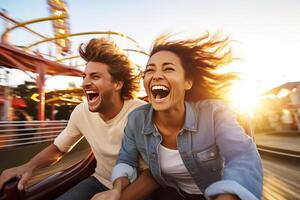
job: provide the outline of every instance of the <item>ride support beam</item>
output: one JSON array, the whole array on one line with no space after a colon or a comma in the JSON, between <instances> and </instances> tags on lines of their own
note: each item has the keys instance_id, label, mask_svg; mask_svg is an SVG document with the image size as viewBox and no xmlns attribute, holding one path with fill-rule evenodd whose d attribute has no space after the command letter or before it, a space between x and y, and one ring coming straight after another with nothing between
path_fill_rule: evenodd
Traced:
<instances>
[{"instance_id":1,"label":"ride support beam","mask_svg":"<svg viewBox=\"0 0 300 200\"><path fill-rule=\"evenodd\" d=\"M36 82L38 89L39 96L38 109L38 120L40 121L44 121L45 119L45 93L44 89L45 83L45 77L46 71L47 66L45 65L41 65L37 67L38 76L36 80Z\"/></svg>"},{"instance_id":2,"label":"ride support beam","mask_svg":"<svg viewBox=\"0 0 300 200\"><path fill-rule=\"evenodd\" d=\"M55 104L51 104L51 120L55 120L55 113L56 115L55 110Z\"/></svg>"}]
</instances>

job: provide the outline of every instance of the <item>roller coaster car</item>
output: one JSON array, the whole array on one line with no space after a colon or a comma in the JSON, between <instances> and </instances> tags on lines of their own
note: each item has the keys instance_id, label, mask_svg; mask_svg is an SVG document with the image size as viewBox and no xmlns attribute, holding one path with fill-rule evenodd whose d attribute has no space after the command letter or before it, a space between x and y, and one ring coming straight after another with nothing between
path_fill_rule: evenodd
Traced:
<instances>
[{"instance_id":1,"label":"roller coaster car","mask_svg":"<svg viewBox=\"0 0 300 200\"><path fill-rule=\"evenodd\" d=\"M61 172L55 174L51 176L32 186L24 191L18 191L17 187L18 181L17 179L14 179L5 184L3 189L0 194L0 200L24 200L22 199L31 200L40 200L38 199L47 200L54 199L69 189L77 184L77 183L93 174L96 167L96 161L91 151L86 158L78 163Z\"/></svg>"},{"instance_id":2,"label":"roller coaster car","mask_svg":"<svg viewBox=\"0 0 300 200\"><path fill-rule=\"evenodd\" d=\"M18 181L17 179L14 179L5 184L3 189L0 194L0 200L24 200L22 199L31 200L47 200L54 199L65 192L69 189L76 185L77 183L93 174L96 167L96 161L91 151L87 157L78 163L61 172L57 173L26 189L26 191L18 191L17 187ZM238 120L241 125L244 129L246 134L253 138L253 130L250 119L248 115L244 116L238 116Z\"/></svg>"}]
</instances>

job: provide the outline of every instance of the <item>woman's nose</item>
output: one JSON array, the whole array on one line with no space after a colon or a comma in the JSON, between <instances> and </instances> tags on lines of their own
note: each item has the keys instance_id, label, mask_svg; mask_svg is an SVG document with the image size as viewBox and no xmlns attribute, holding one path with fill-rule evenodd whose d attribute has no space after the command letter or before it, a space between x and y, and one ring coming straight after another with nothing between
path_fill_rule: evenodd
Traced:
<instances>
[{"instance_id":1,"label":"woman's nose","mask_svg":"<svg viewBox=\"0 0 300 200\"><path fill-rule=\"evenodd\" d=\"M155 80L158 80L163 78L163 73L160 71L155 71L152 78Z\"/></svg>"}]
</instances>

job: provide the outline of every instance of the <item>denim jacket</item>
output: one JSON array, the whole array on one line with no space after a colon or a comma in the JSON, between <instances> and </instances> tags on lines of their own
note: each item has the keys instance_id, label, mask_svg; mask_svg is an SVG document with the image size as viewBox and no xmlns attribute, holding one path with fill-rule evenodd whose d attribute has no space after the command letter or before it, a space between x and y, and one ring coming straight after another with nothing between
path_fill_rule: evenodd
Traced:
<instances>
[{"instance_id":1,"label":"denim jacket","mask_svg":"<svg viewBox=\"0 0 300 200\"><path fill-rule=\"evenodd\" d=\"M193 103L189 102L185 102L185 120L183 128L177 136L177 147L185 166L196 184L209 200L211 196L223 193L230 193L235 194L244 200L260 199L262 188L262 169L261 160L252 138L246 135L236 120L232 111L220 100L206 100ZM159 161L158 147L162 140L160 133L155 127L153 121L153 115L154 111L151 105L147 104L136 109L129 114L128 122L125 128L125 132L116 166L114 167L112 177L113 181L117 178L123 176L132 177L135 170L138 166L138 157L141 156L148 165L151 172L156 181L163 186L169 186L178 189L175 180L166 174L162 174Z\"/></svg>"}]
</instances>

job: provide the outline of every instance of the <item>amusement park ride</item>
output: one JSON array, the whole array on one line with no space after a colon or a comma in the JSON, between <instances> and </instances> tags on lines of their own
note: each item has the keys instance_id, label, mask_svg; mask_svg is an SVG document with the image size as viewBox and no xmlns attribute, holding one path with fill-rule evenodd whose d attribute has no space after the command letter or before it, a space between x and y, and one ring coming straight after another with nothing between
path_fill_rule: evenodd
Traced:
<instances>
[{"instance_id":1,"label":"amusement park ride","mask_svg":"<svg viewBox=\"0 0 300 200\"><path fill-rule=\"evenodd\" d=\"M36 125L32 121L29 126L52 126L48 123L63 124L67 122L45 121L45 103L52 105L65 102L77 104L80 103L80 98L74 98L75 95L82 97L82 91L79 89L56 91L46 93L44 87L47 76L63 75L80 77L82 73L76 66L65 65L65 61L79 58L79 55L71 55L71 38L86 35L104 35L111 36L111 35L125 39L134 46L134 49L129 48L123 50L148 55L141 46L132 38L122 33L110 31L102 31L71 33L70 30L68 10L67 6L64 0L48 0L51 16L44 18L36 19L24 22L18 21L9 16L5 11L0 11L0 16L5 20L6 24L12 24L12 26L6 28L1 37L0 50L0 66L11 69L17 69L21 70L35 80L39 92L30 98L38 102L38 120ZM81 180L90 175L94 170L96 163L92 152L79 163L60 173L54 175L34 185L26 190L21 192L17 190L17 181L13 180L7 184L0 193L0 199L52 199L73 186ZM10 33L19 27L40 38L40 40L25 46L18 46L13 44L9 37ZM50 37L44 35L32 29L28 25L42 22L51 21L53 26L54 36ZM56 47L56 56L41 54L32 48L44 43L50 43ZM2 102L8 100L9 94L5 94ZM11 126L8 124L4 124L0 122L1 127ZM40 136L41 132L37 133L41 139L49 136ZM18 126L17 122L12 122L14 126ZM5 130L0 130L0 132L6 131L6 134L11 134ZM33 128L36 130L46 128ZM7 74L0 77L5 78ZM48 141L53 139L46 138ZM0 99L0 107L1 105L1 97Z\"/></svg>"},{"instance_id":2,"label":"amusement park ride","mask_svg":"<svg viewBox=\"0 0 300 200\"><path fill-rule=\"evenodd\" d=\"M99 31L87 32L71 33L70 30L69 18L67 5L64 0L48 0L51 16L43 18L22 22L16 20L11 17L4 11L0 11L0 16L5 20L6 24L13 24L13 26L6 28L1 37L0 50L0 65L9 68L15 68L23 71L33 78L35 81L38 89L38 95L35 95L35 98L38 102L38 115L37 119L41 121L45 120L45 103L48 102L54 104L54 99L63 100L58 98L58 96L52 95L53 99L49 101L45 98L45 92L44 88L46 79L46 75L53 76L58 75L77 76L81 76L81 72L77 67L79 66L69 66L65 64L65 61L79 58L79 55L71 55L71 42L70 38L85 35L112 35L126 39L135 46L135 49L123 49L126 51L130 51L148 55L139 44L132 38L122 33L110 31ZM16 46L9 39L9 34L18 27L26 30L38 37L42 39L25 46ZM29 25L46 21L51 21L53 26L54 33L54 37L48 37L28 27ZM42 54L34 50L32 48L44 43L54 43L56 48L56 56ZM30 72L36 75L33 77L29 72ZM82 94L79 92L78 96Z\"/></svg>"},{"instance_id":3,"label":"amusement park ride","mask_svg":"<svg viewBox=\"0 0 300 200\"><path fill-rule=\"evenodd\" d=\"M61 124L65 124L66 122L45 121L45 104L52 105L57 104L61 104L66 102L76 104L80 103L81 98L74 98L74 96L81 97L82 93L81 89L77 89L46 92L44 88L46 80L48 76L63 75L80 77L82 73L77 66L65 65L66 61L79 58L79 55L71 55L71 38L86 35L105 35L109 36L113 35L125 39L136 48L128 48L123 50L130 51L147 55L134 39L122 33L110 31L99 31L89 32L71 33L69 21L68 8L64 0L48 0L48 3L51 16L43 18L23 22L16 20L8 15L5 11L1 11L0 15L4 20L6 24L10 24L2 34L0 46L0 66L11 69L17 69L21 70L35 80L38 90L38 94L33 94L31 98L38 102L38 114L37 119L39 120L37 126L54 126L50 123ZM89 154L84 160L63 172L50 177L34 185L24 192L19 192L16 187L17 181L13 181L7 184L4 189L0 193L0 199L52 199L77 183L85 177L89 176L94 170L96 162L92 154ZM20 28L25 30L36 36L39 40L25 46L19 46L10 41L10 33L15 30ZM53 26L54 33L52 37L46 36L29 27L29 25L46 21L50 21ZM45 43L49 43L55 47L55 56L43 54L33 49L37 46ZM5 105L5 101L11 99L9 94L3 92L0 96L0 106ZM4 81L8 74L3 73L0 77ZM45 138L45 140L49 140L48 136L39 135L38 137ZM0 124L0 126L8 126L8 124ZM30 126L35 126L33 121ZM46 128L34 128L35 130ZM13 124L18 126L17 122ZM49 131L49 127L45 129ZM41 134L40 130L37 134ZM6 131L8 135L11 134ZM55 130L50 130L52 132Z\"/></svg>"}]
</instances>

